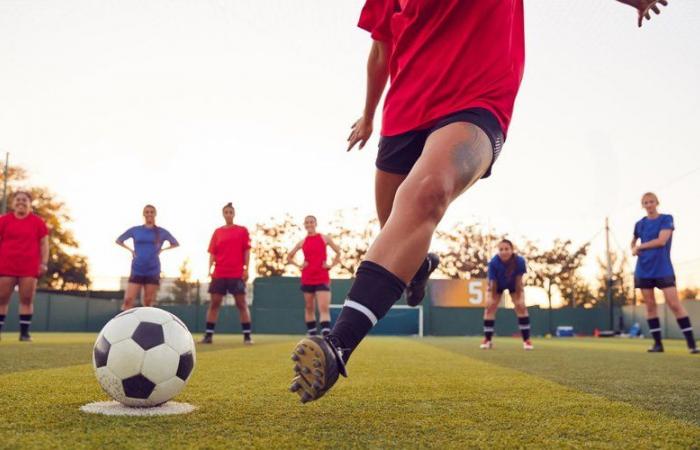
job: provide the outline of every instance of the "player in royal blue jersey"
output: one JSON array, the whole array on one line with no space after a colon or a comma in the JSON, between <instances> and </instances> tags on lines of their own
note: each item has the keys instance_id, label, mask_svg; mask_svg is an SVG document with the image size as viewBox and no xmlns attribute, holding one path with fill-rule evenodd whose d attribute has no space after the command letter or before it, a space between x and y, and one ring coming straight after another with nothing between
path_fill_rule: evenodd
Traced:
<instances>
[{"instance_id":1,"label":"player in royal blue jersey","mask_svg":"<svg viewBox=\"0 0 700 450\"><path fill-rule=\"evenodd\" d=\"M660 289L663 293L666 303L674 314L687 342L691 354L696 354L700 352L697 348L691 323L687 312L679 300L676 285L675 275L671 260L672 235L675 228L672 215L658 213L659 200L654 193L648 192L642 196L642 206L648 214L635 224L633 239L631 245L633 255L637 256L637 262L635 272L635 287L641 290L646 307L649 329L654 339L654 344L648 351L653 353L664 351L661 336L661 328L654 293L654 288Z\"/></svg>"},{"instance_id":2,"label":"player in royal blue jersey","mask_svg":"<svg viewBox=\"0 0 700 450\"><path fill-rule=\"evenodd\" d=\"M144 224L130 228L117 238L116 243L130 251L132 255L131 271L122 309L125 310L133 307L135 299L143 288L142 302L144 306L151 306L155 304L157 292L159 288L161 267L159 256L161 252L179 246L177 240L165 229L156 225L155 221L156 215L156 208L151 205L146 205L143 210ZM133 249L124 244L127 239L133 239ZM163 248L163 244L167 241L169 243L168 247Z\"/></svg>"},{"instance_id":3,"label":"player in royal blue jersey","mask_svg":"<svg viewBox=\"0 0 700 450\"><path fill-rule=\"evenodd\" d=\"M530 340L530 321L527 309L525 305L522 276L527 272L526 260L521 256L516 254L511 240L503 239L498 246L498 254L492 258L488 265L488 276L489 284L487 300L487 305L484 311L484 339L480 345L480 349L489 349L493 348L492 339L494 331L496 313L504 292L508 290L514 305L523 341L523 349L528 350L534 349Z\"/></svg>"}]
</instances>

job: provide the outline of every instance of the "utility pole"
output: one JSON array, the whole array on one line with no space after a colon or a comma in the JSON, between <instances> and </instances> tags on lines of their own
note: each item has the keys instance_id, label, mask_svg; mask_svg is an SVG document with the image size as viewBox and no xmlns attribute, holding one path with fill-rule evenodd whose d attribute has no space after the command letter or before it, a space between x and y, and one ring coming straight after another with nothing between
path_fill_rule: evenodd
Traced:
<instances>
[{"instance_id":1,"label":"utility pole","mask_svg":"<svg viewBox=\"0 0 700 450\"><path fill-rule=\"evenodd\" d=\"M606 256L607 265L606 288L606 294L609 307L609 318L610 330L613 331L614 329L614 314L612 296L612 265L610 249L609 238L610 230L608 217L605 218Z\"/></svg>"},{"instance_id":2,"label":"utility pole","mask_svg":"<svg viewBox=\"0 0 700 450\"><path fill-rule=\"evenodd\" d=\"M6 154L6 159L4 169L4 180L3 195L2 204L0 208L0 214L4 215L7 211L7 188L9 172L9 151Z\"/></svg>"}]
</instances>

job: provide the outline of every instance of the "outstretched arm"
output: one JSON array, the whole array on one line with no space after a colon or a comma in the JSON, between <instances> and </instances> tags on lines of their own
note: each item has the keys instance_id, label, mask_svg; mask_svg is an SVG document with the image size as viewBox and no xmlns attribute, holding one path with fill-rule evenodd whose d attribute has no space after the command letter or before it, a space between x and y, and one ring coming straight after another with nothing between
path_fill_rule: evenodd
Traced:
<instances>
[{"instance_id":1,"label":"outstretched arm","mask_svg":"<svg viewBox=\"0 0 700 450\"><path fill-rule=\"evenodd\" d=\"M651 19L651 14L652 10L656 15L660 14L659 4L665 6L669 5L667 0L617 0L618 2L634 7L638 12L638 27L641 27L644 19L649 20Z\"/></svg>"},{"instance_id":2,"label":"outstretched arm","mask_svg":"<svg viewBox=\"0 0 700 450\"><path fill-rule=\"evenodd\" d=\"M373 130L373 123L375 111L380 100L387 82L389 73L388 69L389 49L389 44L386 42L374 40L370 52L367 64L367 84L365 105L362 117L355 122L352 126L352 131L348 139L348 152L359 142L359 149L362 149L371 135Z\"/></svg>"}]
</instances>

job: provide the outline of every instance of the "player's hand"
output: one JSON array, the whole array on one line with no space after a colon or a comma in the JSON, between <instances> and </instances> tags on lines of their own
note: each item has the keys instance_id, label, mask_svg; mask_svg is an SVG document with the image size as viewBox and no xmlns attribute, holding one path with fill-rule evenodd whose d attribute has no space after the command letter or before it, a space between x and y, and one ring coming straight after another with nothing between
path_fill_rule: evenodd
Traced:
<instances>
[{"instance_id":1,"label":"player's hand","mask_svg":"<svg viewBox=\"0 0 700 450\"><path fill-rule=\"evenodd\" d=\"M632 255L634 256L638 256L640 251L640 250L639 246L636 246L632 247Z\"/></svg>"},{"instance_id":2,"label":"player's hand","mask_svg":"<svg viewBox=\"0 0 700 450\"><path fill-rule=\"evenodd\" d=\"M359 142L359 149L362 149L372 134L373 128L372 120L367 120L364 115L351 126L352 130L347 140L348 144L347 151L350 151Z\"/></svg>"},{"instance_id":3,"label":"player's hand","mask_svg":"<svg viewBox=\"0 0 700 450\"><path fill-rule=\"evenodd\" d=\"M644 19L649 20L651 19L651 12L653 11L656 15L660 14L659 4L665 6L669 5L667 0L638 0L633 6L637 8L638 12L638 27L642 26Z\"/></svg>"},{"instance_id":4,"label":"player's hand","mask_svg":"<svg viewBox=\"0 0 700 450\"><path fill-rule=\"evenodd\" d=\"M46 273L48 269L48 268L47 264L41 263L39 266L39 275L42 275Z\"/></svg>"},{"instance_id":5,"label":"player's hand","mask_svg":"<svg viewBox=\"0 0 700 450\"><path fill-rule=\"evenodd\" d=\"M243 271L242 278L244 282L246 282L248 281L249 275L248 269L246 269Z\"/></svg>"},{"instance_id":6,"label":"player's hand","mask_svg":"<svg viewBox=\"0 0 700 450\"><path fill-rule=\"evenodd\" d=\"M325 270L331 269L332 266L326 262L324 262L322 266Z\"/></svg>"}]
</instances>

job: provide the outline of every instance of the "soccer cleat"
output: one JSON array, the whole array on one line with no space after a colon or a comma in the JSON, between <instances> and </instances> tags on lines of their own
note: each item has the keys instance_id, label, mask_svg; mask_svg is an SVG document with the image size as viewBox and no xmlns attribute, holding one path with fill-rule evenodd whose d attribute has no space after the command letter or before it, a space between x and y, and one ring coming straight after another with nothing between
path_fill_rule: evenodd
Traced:
<instances>
[{"instance_id":1,"label":"soccer cleat","mask_svg":"<svg viewBox=\"0 0 700 450\"><path fill-rule=\"evenodd\" d=\"M689 353L692 354L700 354L700 349L696 348L691 348L693 349L689 349Z\"/></svg>"},{"instance_id":2,"label":"soccer cleat","mask_svg":"<svg viewBox=\"0 0 700 450\"><path fill-rule=\"evenodd\" d=\"M664 352L664 348L663 345L659 344L655 344L646 351L649 353L660 353Z\"/></svg>"},{"instance_id":3,"label":"soccer cleat","mask_svg":"<svg viewBox=\"0 0 700 450\"><path fill-rule=\"evenodd\" d=\"M201 340L200 343L203 344L212 344L213 342L213 336L210 334L205 334Z\"/></svg>"},{"instance_id":4,"label":"soccer cleat","mask_svg":"<svg viewBox=\"0 0 700 450\"><path fill-rule=\"evenodd\" d=\"M305 403L322 397L336 382L339 375L347 376L341 352L329 339L316 336L302 339L297 345L291 357L295 363L294 368L295 376L289 390L299 395L301 402Z\"/></svg>"},{"instance_id":5,"label":"soccer cleat","mask_svg":"<svg viewBox=\"0 0 700 450\"><path fill-rule=\"evenodd\" d=\"M22 342L31 342L32 340L30 335L28 334L24 335L20 335L19 337L19 341Z\"/></svg>"},{"instance_id":6,"label":"soccer cleat","mask_svg":"<svg viewBox=\"0 0 700 450\"><path fill-rule=\"evenodd\" d=\"M244 339L243 343L245 344L243 345L247 345L249 346L254 344L254 341L251 339Z\"/></svg>"},{"instance_id":7,"label":"soccer cleat","mask_svg":"<svg viewBox=\"0 0 700 450\"><path fill-rule=\"evenodd\" d=\"M523 342L523 349L527 351L535 349L534 348L534 347L529 339Z\"/></svg>"},{"instance_id":8,"label":"soccer cleat","mask_svg":"<svg viewBox=\"0 0 700 450\"><path fill-rule=\"evenodd\" d=\"M484 339L480 345L480 349L488 350L493 348L492 340Z\"/></svg>"},{"instance_id":9,"label":"soccer cleat","mask_svg":"<svg viewBox=\"0 0 700 450\"><path fill-rule=\"evenodd\" d=\"M439 257L433 253L428 253L426 258L428 262L428 267L427 274L424 276L414 278L408 285L405 291L407 304L413 307L418 306L422 301L425 295L425 293L427 282L431 274L439 265Z\"/></svg>"}]
</instances>

